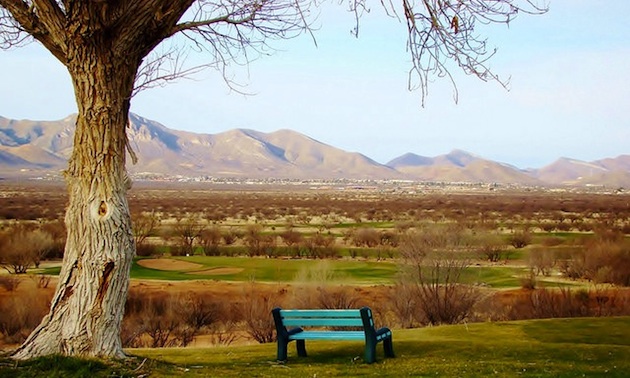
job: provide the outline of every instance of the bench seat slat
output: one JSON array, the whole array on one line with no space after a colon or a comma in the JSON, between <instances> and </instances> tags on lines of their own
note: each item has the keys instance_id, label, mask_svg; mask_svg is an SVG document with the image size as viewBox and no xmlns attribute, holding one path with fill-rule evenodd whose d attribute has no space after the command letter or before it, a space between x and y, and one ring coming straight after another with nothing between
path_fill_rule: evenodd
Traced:
<instances>
[{"instance_id":1,"label":"bench seat slat","mask_svg":"<svg viewBox=\"0 0 630 378\"><path fill-rule=\"evenodd\" d=\"M362 331L337 331L333 332L319 331L303 331L289 336L289 340L365 340L365 333Z\"/></svg>"},{"instance_id":2,"label":"bench seat slat","mask_svg":"<svg viewBox=\"0 0 630 378\"><path fill-rule=\"evenodd\" d=\"M284 318L282 323L286 326L358 326L363 327L362 319L342 318L341 319L335 318L301 318L297 319L293 318Z\"/></svg>"}]
</instances>

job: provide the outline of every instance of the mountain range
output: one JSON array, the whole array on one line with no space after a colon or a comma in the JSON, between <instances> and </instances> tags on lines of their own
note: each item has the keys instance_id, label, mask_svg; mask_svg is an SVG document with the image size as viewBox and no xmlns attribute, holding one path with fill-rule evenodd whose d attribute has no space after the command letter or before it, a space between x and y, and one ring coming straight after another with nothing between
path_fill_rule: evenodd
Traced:
<instances>
[{"instance_id":1,"label":"mountain range","mask_svg":"<svg viewBox=\"0 0 630 378\"><path fill-rule=\"evenodd\" d=\"M309 179L391 179L448 182L498 183L543 186L571 185L576 186L591 185L613 187L630 187L630 154L588 162L563 157L543 168L523 170L508 164L492 161L462 150L456 150L444 155L429 157L408 153L396 158L385 164L381 164L360 153L350 152L325 144L292 130L279 130L268 134L248 129L235 129L215 134L203 134L174 130L132 113L128 133L131 144L139 159L137 164L128 166L129 173L139 176L180 176L195 177L202 176L248 178ZM57 121L11 120L0 116L0 176L20 174L33 176L64 170L71 155L76 115L72 115Z\"/></svg>"}]
</instances>

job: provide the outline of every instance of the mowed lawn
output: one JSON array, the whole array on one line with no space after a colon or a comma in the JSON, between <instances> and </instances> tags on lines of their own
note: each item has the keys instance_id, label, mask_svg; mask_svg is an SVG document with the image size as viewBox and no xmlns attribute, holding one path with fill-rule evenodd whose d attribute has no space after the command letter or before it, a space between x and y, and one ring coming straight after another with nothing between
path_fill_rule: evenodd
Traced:
<instances>
[{"instance_id":1,"label":"mowed lawn","mask_svg":"<svg viewBox=\"0 0 630 378\"><path fill-rule=\"evenodd\" d=\"M335 259L316 260L308 259L281 259L269 258L193 256L189 257L172 257L164 258L198 264L196 268L181 270L152 269L140 265L138 258L134 263L130 274L133 279L182 281L206 279L239 282L257 281L262 282L298 282L304 280L325 280L338 283L358 285L367 284L392 284L396 282L400 268L400 263L393 260ZM523 278L528 277L528 269L523 266L478 266L474 265L467 268L462 277L463 283L478 284L494 288L506 288L519 287ZM537 285L557 287L560 283L553 277L538 276ZM572 285L564 281L561 285ZM47 274L59 273L51 271Z\"/></svg>"},{"instance_id":2,"label":"mowed lawn","mask_svg":"<svg viewBox=\"0 0 630 378\"><path fill-rule=\"evenodd\" d=\"M307 342L308 358L298 358L294 345L290 345L288 361L282 364L276 361L276 344L195 348L126 349L130 358L121 362L105 363L95 360L55 357L16 362L0 355L0 377L20 378L27 377L240 377L412 377L630 377L630 317L584 318L536 320L510 322L480 323L406 330L393 329L395 358L384 358L381 344L377 350L377 360L373 365L362 362L363 342Z\"/></svg>"},{"instance_id":3,"label":"mowed lawn","mask_svg":"<svg viewBox=\"0 0 630 378\"><path fill-rule=\"evenodd\" d=\"M153 269L141 266L137 259L132 266L131 277L137 279L190 280L208 279L243 282L251 281L270 282L290 282L297 279L308 278L316 279L324 274L328 279L340 282L347 282L355 284L369 284L392 283L398 268L396 264L392 262L360 261L356 260L317 260L295 259L278 259L239 257L220 257L192 256L190 257L177 257L172 259L198 264L197 268L183 270L175 270Z\"/></svg>"},{"instance_id":4,"label":"mowed lawn","mask_svg":"<svg viewBox=\"0 0 630 378\"><path fill-rule=\"evenodd\" d=\"M465 377L594 377L630 377L630 317L613 318L585 318L538 320L498 323L484 323L405 330L394 330L395 359L384 359L381 344L377 352L377 362L371 365L362 362L363 344L359 342L307 342L308 358L298 358L294 346L290 346L288 363L280 364L275 361L276 344L225 347L164 349L133 349L128 352L151 365L151 377L180 376L221 377L358 377L363 376L416 377L420 376Z\"/></svg>"}]
</instances>

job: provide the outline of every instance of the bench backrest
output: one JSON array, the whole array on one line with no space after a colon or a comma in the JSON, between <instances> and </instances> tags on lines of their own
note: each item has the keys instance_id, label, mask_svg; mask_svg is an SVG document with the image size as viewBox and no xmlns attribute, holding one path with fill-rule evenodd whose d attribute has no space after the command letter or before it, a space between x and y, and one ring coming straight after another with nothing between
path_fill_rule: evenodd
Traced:
<instances>
[{"instance_id":1,"label":"bench backrest","mask_svg":"<svg viewBox=\"0 0 630 378\"><path fill-rule=\"evenodd\" d=\"M294 327L301 326L328 327L338 327L342 326L353 327L363 327L364 325L360 309L350 309L348 310L280 310L280 315L282 319L282 323L285 327L290 326Z\"/></svg>"}]
</instances>

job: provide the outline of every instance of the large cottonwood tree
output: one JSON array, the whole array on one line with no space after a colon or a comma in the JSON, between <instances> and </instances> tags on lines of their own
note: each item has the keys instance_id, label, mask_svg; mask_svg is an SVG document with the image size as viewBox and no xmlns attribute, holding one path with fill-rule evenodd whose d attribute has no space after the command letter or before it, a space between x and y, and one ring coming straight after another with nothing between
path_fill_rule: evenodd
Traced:
<instances>
[{"instance_id":1,"label":"large cottonwood tree","mask_svg":"<svg viewBox=\"0 0 630 378\"><path fill-rule=\"evenodd\" d=\"M78 110L74 147L66 173L69 201L65 220L68 231L64 258L58 284L49 313L23 344L13 353L14 358L23 359L52 354L110 357L124 357L119 334L129 281L129 272L135 249L126 194L131 185L125 167L127 152L134 156L129 146L126 131L131 98L136 90L150 86L161 80L176 78L196 69L183 66L180 59L189 50L207 53L207 65L223 70L233 61L247 62L251 53L266 53L267 42L272 39L290 38L310 29L315 11L321 4L316 0L47 0L0 0L0 47L7 49L36 40L66 67L73 83ZM485 66L486 59L493 54L475 33L477 23L499 22L507 23L520 11L539 12L544 10L532 0L398 0L373 2L394 19L406 24L413 64L411 69L424 97L428 76L449 76L447 61L455 62L466 72L484 79L498 79ZM359 18L369 7L367 0L349 0L344 4ZM167 39L173 48L159 49Z\"/></svg>"}]
</instances>

